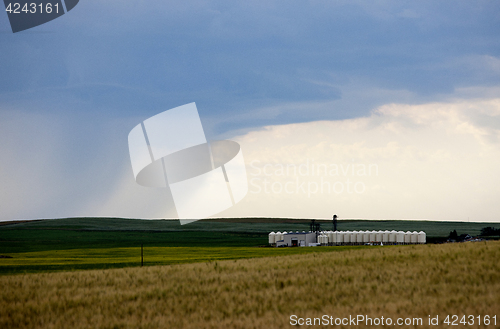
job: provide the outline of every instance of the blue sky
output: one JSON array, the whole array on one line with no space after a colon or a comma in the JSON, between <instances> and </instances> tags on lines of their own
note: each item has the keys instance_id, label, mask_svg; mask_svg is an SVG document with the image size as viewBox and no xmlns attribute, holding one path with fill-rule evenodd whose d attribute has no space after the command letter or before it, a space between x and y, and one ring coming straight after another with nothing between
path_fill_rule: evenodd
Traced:
<instances>
[{"instance_id":1,"label":"blue sky","mask_svg":"<svg viewBox=\"0 0 500 329\"><path fill-rule=\"evenodd\" d=\"M196 102L208 138L233 137L275 126L322 121L350 120L370 116L378 107L394 103L414 106L439 102L496 98L500 79L500 3L496 1L264 1L245 2L225 1L103 1L82 0L72 11L49 23L15 34L11 33L6 14L0 16L0 136L1 219L55 217L89 215L110 215L135 217L162 217L161 196L132 188L127 179L132 178L126 136L137 123L167 109L192 102ZM132 197L139 192L138 200L148 200L125 211L118 205ZM266 215L269 205L257 200L259 211L250 215ZM117 197L123 189L131 191L127 197ZM487 117L486 122L496 122L497 114ZM234 215L249 215L244 209ZM402 209L396 216L406 217Z\"/></svg>"}]
</instances>

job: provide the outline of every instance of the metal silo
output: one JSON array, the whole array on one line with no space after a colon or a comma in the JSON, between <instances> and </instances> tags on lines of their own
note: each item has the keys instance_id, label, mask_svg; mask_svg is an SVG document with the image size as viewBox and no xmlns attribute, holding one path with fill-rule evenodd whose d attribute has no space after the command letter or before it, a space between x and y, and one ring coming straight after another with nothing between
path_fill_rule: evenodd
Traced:
<instances>
[{"instance_id":1,"label":"metal silo","mask_svg":"<svg viewBox=\"0 0 500 329\"><path fill-rule=\"evenodd\" d=\"M426 242L426 233L422 231L421 230L418 234L418 243L421 244L425 244Z\"/></svg>"},{"instance_id":2,"label":"metal silo","mask_svg":"<svg viewBox=\"0 0 500 329\"><path fill-rule=\"evenodd\" d=\"M350 240L351 244L357 244L357 233L359 233L355 230L351 232L351 236Z\"/></svg>"},{"instance_id":3,"label":"metal silo","mask_svg":"<svg viewBox=\"0 0 500 329\"><path fill-rule=\"evenodd\" d=\"M322 237L322 245L328 245L328 236L325 234L323 234Z\"/></svg>"},{"instance_id":4,"label":"metal silo","mask_svg":"<svg viewBox=\"0 0 500 329\"><path fill-rule=\"evenodd\" d=\"M376 234L376 240L374 241L378 242L382 242L383 238L383 232L381 231L377 231Z\"/></svg>"},{"instance_id":5,"label":"metal silo","mask_svg":"<svg viewBox=\"0 0 500 329\"><path fill-rule=\"evenodd\" d=\"M394 245L397 241L397 231L393 230L390 233L389 237L389 241L390 243L394 243Z\"/></svg>"},{"instance_id":6,"label":"metal silo","mask_svg":"<svg viewBox=\"0 0 500 329\"><path fill-rule=\"evenodd\" d=\"M275 243L275 235L277 235L273 232L272 232L270 233L269 234L269 244L271 244L271 245Z\"/></svg>"},{"instance_id":7,"label":"metal silo","mask_svg":"<svg viewBox=\"0 0 500 329\"><path fill-rule=\"evenodd\" d=\"M364 231L363 234L363 243L367 243L370 242L370 231Z\"/></svg>"},{"instance_id":8,"label":"metal silo","mask_svg":"<svg viewBox=\"0 0 500 329\"><path fill-rule=\"evenodd\" d=\"M376 240L376 231L370 231L370 242L375 242Z\"/></svg>"},{"instance_id":9,"label":"metal silo","mask_svg":"<svg viewBox=\"0 0 500 329\"><path fill-rule=\"evenodd\" d=\"M328 238L328 245L330 245L332 243L333 239L333 231L327 231L327 234L326 234Z\"/></svg>"},{"instance_id":10,"label":"metal silo","mask_svg":"<svg viewBox=\"0 0 500 329\"><path fill-rule=\"evenodd\" d=\"M344 244L350 244L351 240L351 231L345 231L344 234Z\"/></svg>"},{"instance_id":11,"label":"metal silo","mask_svg":"<svg viewBox=\"0 0 500 329\"><path fill-rule=\"evenodd\" d=\"M336 232L337 234L337 245L341 245L344 244L344 232L342 231L338 231Z\"/></svg>"},{"instance_id":12,"label":"metal silo","mask_svg":"<svg viewBox=\"0 0 500 329\"><path fill-rule=\"evenodd\" d=\"M331 235L331 239L330 243L332 243L332 245L336 245L337 243L337 239L338 241L337 237L338 235L337 233L339 232L333 232L332 230Z\"/></svg>"},{"instance_id":13,"label":"metal silo","mask_svg":"<svg viewBox=\"0 0 500 329\"><path fill-rule=\"evenodd\" d=\"M414 231L412 232L411 233L411 243L414 244L418 243L418 232Z\"/></svg>"},{"instance_id":14,"label":"metal silo","mask_svg":"<svg viewBox=\"0 0 500 329\"><path fill-rule=\"evenodd\" d=\"M411 233L412 232L408 231L404 233L404 243L406 244L410 244L411 242Z\"/></svg>"},{"instance_id":15,"label":"metal silo","mask_svg":"<svg viewBox=\"0 0 500 329\"><path fill-rule=\"evenodd\" d=\"M397 234L397 241L396 239L397 244L404 244L405 238L405 233L402 231L398 231Z\"/></svg>"},{"instance_id":16,"label":"metal silo","mask_svg":"<svg viewBox=\"0 0 500 329\"><path fill-rule=\"evenodd\" d=\"M364 232L362 231L358 231L357 234L356 238L357 244L363 244L363 240Z\"/></svg>"},{"instance_id":17,"label":"metal silo","mask_svg":"<svg viewBox=\"0 0 500 329\"><path fill-rule=\"evenodd\" d=\"M389 243L389 241L390 231L386 230L382 232L384 233L383 234L382 241L384 244Z\"/></svg>"}]
</instances>

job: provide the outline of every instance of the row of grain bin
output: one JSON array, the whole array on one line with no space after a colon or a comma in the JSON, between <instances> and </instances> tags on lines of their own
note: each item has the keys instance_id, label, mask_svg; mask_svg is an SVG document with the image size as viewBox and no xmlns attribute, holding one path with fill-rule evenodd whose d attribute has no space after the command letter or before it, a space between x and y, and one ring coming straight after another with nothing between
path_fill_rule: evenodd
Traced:
<instances>
[{"instance_id":1,"label":"row of grain bin","mask_svg":"<svg viewBox=\"0 0 500 329\"><path fill-rule=\"evenodd\" d=\"M385 230L387 231L324 231L319 235L323 238L317 240L322 245L358 245L370 243L401 244L426 244L426 233L422 231L418 232L414 231L412 232L394 231L396 230L391 231Z\"/></svg>"},{"instance_id":2,"label":"row of grain bin","mask_svg":"<svg viewBox=\"0 0 500 329\"><path fill-rule=\"evenodd\" d=\"M276 242L284 240L284 235L288 234L289 233L285 231L283 232L278 231L277 233L273 232L269 233L269 244L275 244ZM291 234L294 232L290 231L290 235Z\"/></svg>"},{"instance_id":3,"label":"row of grain bin","mask_svg":"<svg viewBox=\"0 0 500 329\"><path fill-rule=\"evenodd\" d=\"M414 231L413 232L407 231L407 232L391 230L393 231L325 231L319 232L317 239L317 243L324 246L329 245L360 245L372 243L393 244L426 244L426 233L422 231L418 232ZM269 244L274 245L283 240L287 232L271 232L269 235Z\"/></svg>"},{"instance_id":4,"label":"row of grain bin","mask_svg":"<svg viewBox=\"0 0 500 329\"><path fill-rule=\"evenodd\" d=\"M287 233L286 232L282 233L278 231L277 233L273 232L269 233L269 244L273 245L274 244L278 241L283 240L283 234Z\"/></svg>"}]
</instances>

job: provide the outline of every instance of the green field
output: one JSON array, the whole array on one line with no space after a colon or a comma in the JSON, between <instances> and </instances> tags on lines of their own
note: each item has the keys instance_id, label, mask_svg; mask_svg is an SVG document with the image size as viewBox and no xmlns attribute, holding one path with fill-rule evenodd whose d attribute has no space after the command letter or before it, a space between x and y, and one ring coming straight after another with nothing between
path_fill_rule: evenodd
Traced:
<instances>
[{"instance_id":1,"label":"green field","mask_svg":"<svg viewBox=\"0 0 500 329\"><path fill-rule=\"evenodd\" d=\"M95 249L90 248L84 249L50 250L32 252L14 253L12 258L6 258L0 259L0 274L32 273L50 271L65 271L89 269L104 269L130 267L138 267L141 263L141 247L121 248L112 247ZM254 258L302 254L322 252L336 252L353 249L370 248L362 246L345 246L334 248L325 247L309 248L269 248L247 247L149 247L145 246L143 251L144 266L178 264Z\"/></svg>"},{"instance_id":2,"label":"green field","mask_svg":"<svg viewBox=\"0 0 500 329\"><path fill-rule=\"evenodd\" d=\"M180 225L178 220L148 220L113 218L68 218L66 219L51 219L9 224L5 221L0 228L0 235L4 229L38 229L47 230L54 229L59 230L108 231L134 231L157 232L222 232L267 234L272 231L296 231L309 230L310 219L260 218L205 219L186 225ZM445 237L454 229L460 234L465 233L473 235L480 235L481 228L489 226L500 228L500 223L476 222L452 222L393 220L380 220L376 221L364 220L338 220L338 230L392 230L415 231L425 231L428 237ZM332 221L318 221L324 230L332 229Z\"/></svg>"},{"instance_id":3,"label":"green field","mask_svg":"<svg viewBox=\"0 0 500 329\"><path fill-rule=\"evenodd\" d=\"M70 218L14 223L4 223L0 227L0 255L13 258L0 258L0 274L87 269L117 268L121 267L140 266L140 245L144 245L144 265L161 265L221 260L322 252L338 251L357 247L297 248L290 249L264 248L268 243L267 234L271 231L300 231L309 229L310 220L253 218L235 219L218 219L204 220L187 225L181 226L178 221L166 220L146 220L111 218ZM446 238L451 230L457 230L459 234L466 233L478 236L482 227L491 226L499 228L500 224L482 223L412 221L370 221L352 220L339 222L338 229L343 230L383 230L388 229L418 231L426 231L429 241ZM328 230L331 226L331 222L322 222L322 227Z\"/></svg>"}]
</instances>

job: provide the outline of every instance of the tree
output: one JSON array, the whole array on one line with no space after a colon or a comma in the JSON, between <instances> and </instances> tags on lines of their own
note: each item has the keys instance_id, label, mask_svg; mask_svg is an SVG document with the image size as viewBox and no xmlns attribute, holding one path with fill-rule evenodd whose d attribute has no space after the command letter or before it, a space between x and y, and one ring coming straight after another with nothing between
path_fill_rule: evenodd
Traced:
<instances>
[{"instance_id":1,"label":"tree","mask_svg":"<svg viewBox=\"0 0 500 329\"><path fill-rule=\"evenodd\" d=\"M451 240L455 240L455 242L458 238L458 234L456 230L452 231L451 231L449 235L449 239Z\"/></svg>"}]
</instances>

